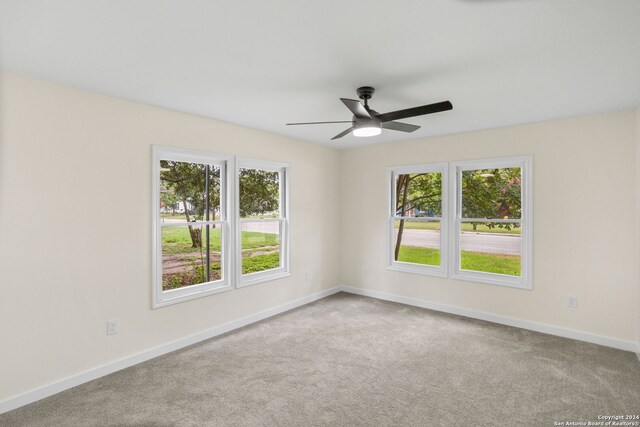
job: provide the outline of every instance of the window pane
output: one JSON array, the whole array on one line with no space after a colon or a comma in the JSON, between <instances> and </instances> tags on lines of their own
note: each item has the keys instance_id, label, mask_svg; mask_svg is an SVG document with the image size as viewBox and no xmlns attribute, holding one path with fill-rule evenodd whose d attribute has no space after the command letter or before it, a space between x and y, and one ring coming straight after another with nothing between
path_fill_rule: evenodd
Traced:
<instances>
[{"instance_id":1,"label":"window pane","mask_svg":"<svg viewBox=\"0 0 640 427\"><path fill-rule=\"evenodd\" d=\"M208 206L210 220L219 219L220 211L220 166L165 160L160 160L160 210L163 223L174 221L198 221L206 219L206 211ZM207 184L207 174L210 179Z\"/></svg>"},{"instance_id":2,"label":"window pane","mask_svg":"<svg viewBox=\"0 0 640 427\"><path fill-rule=\"evenodd\" d=\"M281 175L277 172L258 169L241 168L239 174L240 218L274 218L280 216L280 205L279 207L280 191L279 184Z\"/></svg>"},{"instance_id":3,"label":"window pane","mask_svg":"<svg viewBox=\"0 0 640 427\"><path fill-rule=\"evenodd\" d=\"M419 173L417 174L402 174L396 175L396 215L410 217L442 217L442 173Z\"/></svg>"},{"instance_id":4,"label":"window pane","mask_svg":"<svg viewBox=\"0 0 640 427\"><path fill-rule=\"evenodd\" d=\"M441 243L440 222L422 222L407 220L396 220L394 223L394 242L393 240L394 260L402 262L438 266L440 265L440 247Z\"/></svg>"},{"instance_id":5,"label":"window pane","mask_svg":"<svg viewBox=\"0 0 640 427\"><path fill-rule=\"evenodd\" d=\"M519 224L471 223L461 223L460 238L460 269L516 276L521 276L521 228Z\"/></svg>"},{"instance_id":6,"label":"window pane","mask_svg":"<svg viewBox=\"0 0 640 427\"><path fill-rule=\"evenodd\" d=\"M222 279L221 260L221 251L222 233L219 227L200 225L191 226L170 226L162 227L162 287L163 291L180 288L210 281L214 281ZM207 232L209 237L209 275L207 279Z\"/></svg>"},{"instance_id":7,"label":"window pane","mask_svg":"<svg viewBox=\"0 0 640 427\"><path fill-rule=\"evenodd\" d=\"M466 170L462 172L462 208L461 213L463 218L488 218L521 219L521 168L498 168L490 169Z\"/></svg>"},{"instance_id":8,"label":"window pane","mask_svg":"<svg viewBox=\"0 0 640 427\"><path fill-rule=\"evenodd\" d=\"M241 228L242 236L241 240L242 254L242 274L248 274L278 268L280 267L280 221L252 221L241 223Z\"/></svg>"}]
</instances>

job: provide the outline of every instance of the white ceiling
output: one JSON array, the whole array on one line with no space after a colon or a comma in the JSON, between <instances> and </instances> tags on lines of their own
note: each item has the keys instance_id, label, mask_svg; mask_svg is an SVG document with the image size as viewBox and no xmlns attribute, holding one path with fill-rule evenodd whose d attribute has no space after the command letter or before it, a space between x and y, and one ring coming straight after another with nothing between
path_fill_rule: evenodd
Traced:
<instances>
[{"instance_id":1,"label":"white ceiling","mask_svg":"<svg viewBox=\"0 0 640 427\"><path fill-rule=\"evenodd\" d=\"M494 127L585 114L627 109L640 106L640 0L327 0L314 2L301 0L238 1L80 0L0 0L0 62L1 68L84 89L205 116L331 146L346 147ZM423 126L412 135L386 130L376 138L356 138L350 135L333 142L330 138L349 126L342 124L288 127L284 123L295 121L350 120L351 116L338 97L356 98L355 88L368 84L378 89L371 104L379 113L450 99L455 110L403 121Z\"/></svg>"}]
</instances>

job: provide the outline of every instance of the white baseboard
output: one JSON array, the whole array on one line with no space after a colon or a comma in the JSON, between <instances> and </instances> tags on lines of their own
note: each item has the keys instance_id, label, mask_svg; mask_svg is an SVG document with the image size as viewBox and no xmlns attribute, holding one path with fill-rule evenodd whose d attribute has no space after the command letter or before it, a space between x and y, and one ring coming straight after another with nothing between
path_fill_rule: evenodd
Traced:
<instances>
[{"instance_id":1,"label":"white baseboard","mask_svg":"<svg viewBox=\"0 0 640 427\"><path fill-rule=\"evenodd\" d=\"M233 321L210 329L94 368L10 398L0 401L0 414L4 413L106 375L205 340L321 299L340 291L434 310L516 327L597 344L628 351L635 352L640 360L640 345L636 343L574 330L528 321L422 300L399 296L382 292L347 286L337 286Z\"/></svg>"},{"instance_id":2,"label":"white baseboard","mask_svg":"<svg viewBox=\"0 0 640 427\"><path fill-rule=\"evenodd\" d=\"M633 352L637 354L640 360L640 344L635 342L622 340L598 335L586 332L575 330L529 321L497 315L429 301L405 297L376 291L348 286L339 286L341 291L345 292L404 304L463 316L472 318L534 331L601 345L614 348Z\"/></svg>"},{"instance_id":3,"label":"white baseboard","mask_svg":"<svg viewBox=\"0 0 640 427\"><path fill-rule=\"evenodd\" d=\"M251 315L232 321L199 333L114 361L49 384L13 397L0 401L0 414L4 413L79 385L154 358L208 339L298 307L299 307L341 291L341 287L334 287Z\"/></svg>"}]
</instances>

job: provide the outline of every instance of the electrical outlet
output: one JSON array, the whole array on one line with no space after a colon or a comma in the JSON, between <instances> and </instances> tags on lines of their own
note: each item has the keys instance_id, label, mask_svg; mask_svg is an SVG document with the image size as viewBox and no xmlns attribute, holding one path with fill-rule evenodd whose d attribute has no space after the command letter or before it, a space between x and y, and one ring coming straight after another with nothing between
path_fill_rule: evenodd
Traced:
<instances>
[{"instance_id":1,"label":"electrical outlet","mask_svg":"<svg viewBox=\"0 0 640 427\"><path fill-rule=\"evenodd\" d=\"M119 324L117 319L112 319L107 321L107 335L110 335L118 333L119 329Z\"/></svg>"},{"instance_id":2,"label":"electrical outlet","mask_svg":"<svg viewBox=\"0 0 640 427\"><path fill-rule=\"evenodd\" d=\"M367 267L363 267L363 275L366 276L367 276L369 272L369 268Z\"/></svg>"},{"instance_id":3,"label":"electrical outlet","mask_svg":"<svg viewBox=\"0 0 640 427\"><path fill-rule=\"evenodd\" d=\"M307 282L311 281L311 273L309 272L305 272L305 281Z\"/></svg>"},{"instance_id":4,"label":"electrical outlet","mask_svg":"<svg viewBox=\"0 0 640 427\"><path fill-rule=\"evenodd\" d=\"M567 299L567 307L569 308L576 309L577 307L577 297L575 296L568 296Z\"/></svg>"}]
</instances>

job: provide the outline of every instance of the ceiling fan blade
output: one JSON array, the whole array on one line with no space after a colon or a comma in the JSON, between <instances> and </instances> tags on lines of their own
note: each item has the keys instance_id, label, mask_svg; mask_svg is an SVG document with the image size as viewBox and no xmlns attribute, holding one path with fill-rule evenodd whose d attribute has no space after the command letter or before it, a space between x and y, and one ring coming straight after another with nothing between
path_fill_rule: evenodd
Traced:
<instances>
[{"instance_id":1,"label":"ceiling fan blade","mask_svg":"<svg viewBox=\"0 0 640 427\"><path fill-rule=\"evenodd\" d=\"M390 112L378 115L377 117L381 122L385 122L434 113L451 110L453 107L450 101L445 101L437 103Z\"/></svg>"},{"instance_id":2,"label":"ceiling fan blade","mask_svg":"<svg viewBox=\"0 0 640 427\"><path fill-rule=\"evenodd\" d=\"M351 99L341 98L340 99L345 105L353 114L355 117L363 119L370 119L374 118L371 115L359 101Z\"/></svg>"},{"instance_id":3,"label":"ceiling fan blade","mask_svg":"<svg viewBox=\"0 0 640 427\"><path fill-rule=\"evenodd\" d=\"M407 132L409 133L418 130L420 126L399 122L393 121L388 121L381 124L382 128L387 129L398 131Z\"/></svg>"},{"instance_id":4,"label":"ceiling fan blade","mask_svg":"<svg viewBox=\"0 0 640 427\"><path fill-rule=\"evenodd\" d=\"M334 140L342 137L346 135L352 131L354 127L351 127L342 132L330 139L333 140Z\"/></svg>"},{"instance_id":5,"label":"ceiling fan blade","mask_svg":"<svg viewBox=\"0 0 640 427\"><path fill-rule=\"evenodd\" d=\"M304 122L288 123L285 125L302 125L321 124L325 124L344 123L352 123L352 121L350 120L348 121L335 121L315 122Z\"/></svg>"}]
</instances>

